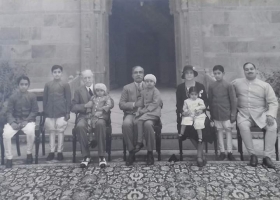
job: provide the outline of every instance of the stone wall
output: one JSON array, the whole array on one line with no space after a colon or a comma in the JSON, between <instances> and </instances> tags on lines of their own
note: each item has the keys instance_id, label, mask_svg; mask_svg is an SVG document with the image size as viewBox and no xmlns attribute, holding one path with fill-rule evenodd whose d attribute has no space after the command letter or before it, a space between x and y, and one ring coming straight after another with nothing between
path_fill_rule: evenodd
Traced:
<instances>
[{"instance_id":1,"label":"stone wall","mask_svg":"<svg viewBox=\"0 0 280 200\"><path fill-rule=\"evenodd\" d=\"M262 71L267 71L279 69L280 61L280 0L201 0L202 6L201 12L202 16L202 25L204 64L206 68L212 69L215 64L222 64L226 69L227 79L231 80L235 78L243 75L242 66L245 62L253 62Z\"/></svg>"},{"instance_id":2,"label":"stone wall","mask_svg":"<svg viewBox=\"0 0 280 200\"><path fill-rule=\"evenodd\" d=\"M80 0L0 0L0 62L8 62L12 65L26 65L32 82L31 87L42 87L46 81L50 80L51 76L50 69L54 64L58 64L64 66L64 78L67 79L71 75L75 75L77 70L80 70Z\"/></svg>"}]
</instances>

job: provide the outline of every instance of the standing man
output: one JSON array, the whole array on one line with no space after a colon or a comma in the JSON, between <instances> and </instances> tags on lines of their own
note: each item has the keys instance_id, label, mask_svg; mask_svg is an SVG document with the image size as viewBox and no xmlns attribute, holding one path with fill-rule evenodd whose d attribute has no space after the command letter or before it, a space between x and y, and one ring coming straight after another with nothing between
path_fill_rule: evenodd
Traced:
<instances>
[{"instance_id":1,"label":"standing man","mask_svg":"<svg viewBox=\"0 0 280 200\"><path fill-rule=\"evenodd\" d=\"M119 106L121 110L123 110L124 114L124 118L123 122L122 129L123 134L125 143L129 152L129 156L126 162L126 165L129 166L133 164L134 159L134 155L135 145L137 137L137 125L135 120L135 116L138 108L141 105L138 105L137 100L139 100L141 96L141 91L146 87L143 81L144 74L144 70L141 66L137 66L132 68L132 77L134 82L124 86L120 100ZM147 147L147 152L152 152L154 148L155 134L153 127L154 121L150 120L146 120L144 124L144 136L146 141ZM147 155L147 164L151 166L154 162L153 154L149 153ZM139 147L142 148L143 146Z\"/></svg>"},{"instance_id":2,"label":"standing man","mask_svg":"<svg viewBox=\"0 0 280 200\"><path fill-rule=\"evenodd\" d=\"M71 111L78 114L78 118L76 128L78 139L80 143L81 147L82 155L84 158L80 165L81 169L87 167L91 160L90 157L90 152L88 134L88 127L86 111L88 103L90 99L94 94L93 76L93 72L90 70L83 70L82 74L84 85L75 91L73 100L72 101L72 107ZM99 165L105 167L107 164L104 156L105 154L105 149L106 127L106 121L103 119L99 119L95 125L95 137L97 141L98 145ZM113 106L113 100L112 102L112 108ZM94 141L90 142L93 143ZM93 147L93 145L90 146Z\"/></svg>"},{"instance_id":3,"label":"standing man","mask_svg":"<svg viewBox=\"0 0 280 200\"><path fill-rule=\"evenodd\" d=\"M258 161L254 148L250 128L253 124L255 124L262 129L266 129L265 140L265 148L264 153L263 164L269 168L274 168L274 164L271 160L271 156L274 151L274 147L276 140L277 128L276 119L278 107L278 102L274 92L271 86L267 83L256 78L257 76L256 68L254 64L248 62L243 65L244 75L245 73L245 78L236 79L232 82L236 92L237 98L237 109L238 107L237 123L243 140L248 151L251 155L250 160L250 165L256 168Z\"/></svg>"}]
</instances>

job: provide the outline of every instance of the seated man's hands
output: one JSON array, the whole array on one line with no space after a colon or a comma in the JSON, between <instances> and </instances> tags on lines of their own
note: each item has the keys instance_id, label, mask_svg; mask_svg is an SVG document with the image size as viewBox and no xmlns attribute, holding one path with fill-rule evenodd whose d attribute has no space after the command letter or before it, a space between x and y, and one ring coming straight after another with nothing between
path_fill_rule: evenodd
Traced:
<instances>
[{"instance_id":1,"label":"seated man's hands","mask_svg":"<svg viewBox=\"0 0 280 200\"><path fill-rule=\"evenodd\" d=\"M11 127L15 130L19 130L20 129L20 125L14 122L11 124Z\"/></svg>"},{"instance_id":2,"label":"seated man's hands","mask_svg":"<svg viewBox=\"0 0 280 200\"><path fill-rule=\"evenodd\" d=\"M95 112L94 116L99 117L103 116L102 115L102 112L100 111L96 111L98 112Z\"/></svg>"},{"instance_id":3,"label":"seated man's hands","mask_svg":"<svg viewBox=\"0 0 280 200\"><path fill-rule=\"evenodd\" d=\"M66 114L64 118L65 121L68 121L70 118L70 114Z\"/></svg>"},{"instance_id":4,"label":"seated man's hands","mask_svg":"<svg viewBox=\"0 0 280 200\"><path fill-rule=\"evenodd\" d=\"M268 126L273 126L274 124L274 118L272 116L268 115L267 116L266 122Z\"/></svg>"},{"instance_id":5,"label":"seated man's hands","mask_svg":"<svg viewBox=\"0 0 280 200\"><path fill-rule=\"evenodd\" d=\"M141 115L147 113L149 111L145 108L144 108L140 110L139 111L140 116Z\"/></svg>"},{"instance_id":6,"label":"seated man's hands","mask_svg":"<svg viewBox=\"0 0 280 200\"><path fill-rule=\"evenodd\" d=\"M91 108L93 106L93 102L91 101L90 101L83 106L86 108Z\"/></svg>"}]
</instances>

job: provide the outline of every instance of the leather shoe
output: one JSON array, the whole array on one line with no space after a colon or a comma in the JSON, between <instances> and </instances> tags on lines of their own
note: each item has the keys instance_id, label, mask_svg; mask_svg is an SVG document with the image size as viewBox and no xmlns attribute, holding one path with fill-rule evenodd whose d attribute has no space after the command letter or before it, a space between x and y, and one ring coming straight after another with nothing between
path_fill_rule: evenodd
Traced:
<instances>
[{"instance_id":1,"label":"leather shoe","mask_svg":"<svg viewBox=\"0 0 280 200\"><path fill-rule=\"evenodd\" d=\"M6 168L12 168L13 163L12 165L12 159L7 159L6 162Z\"/></svg>"},{"instance_id":2,"label":"leather shoe","mask_svg":"<svg viewBox=\"0 0 280 200\"><path fill-rule=\"evenodd\" d=\"M134 153L135 152L131 151L130 150L129 155L126 161L126 166L131 166L133 164L135 157L134 158Z\"/></svg>"},{"instance_id":3,"label":"leather shoe","mask_svg":"<svg viewBox=\"0 0 280 200\"><path fill-rule=\"evenodd\" d=\"M152 152L148 152L147 155L147 163L145 164L149 165L153 165L154 164L154 160L153 153Z\"/></svg>"},{"instance_id":4,"label":"leather shoe","mask_svg":"<svg viewBox=\"0 0 280 200\"><path fill-rule=\"evenodd\" d=\"M33 159L32 154L27 154L26 164L32 164L33 163Z\"/></svg>"},{"instance_id":5,"label":"leather shoe","mask_svg":"<svg viewBox=\"0 0 280 200\"><path fill-rule=\"evenodd\" d=\"M263 165L264 165L268 168L276 169L275 168L275 166L272 161L269 157L264 157L263 160Z\"/></svg>"},{"instance_id":6,"label":"leather shoe","mask_svg":"<svg viewBox=\"0 0 280 200\"><path fill-rule=\"evenodd\" d=\"M139 142L138 141L134 150L134 153L136 153L141 150L144 146L144 144Z\"/></svg>"},{"instance_id":7,"label":"leather shoe","mask_svg":"<svg viewBox=\"0 0 280 200\"><path fill-rule=\"evenodd\" d=\"M255 167L256 167L258 163L258 159L256 155L254 154L252 154L250 158L250 166Z\"/></svg>"}]
</instances>

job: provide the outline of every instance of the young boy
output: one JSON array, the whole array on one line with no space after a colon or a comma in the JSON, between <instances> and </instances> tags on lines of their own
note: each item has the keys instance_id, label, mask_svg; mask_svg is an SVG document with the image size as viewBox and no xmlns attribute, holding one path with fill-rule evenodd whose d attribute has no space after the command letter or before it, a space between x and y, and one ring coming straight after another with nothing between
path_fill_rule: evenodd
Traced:
<instances>
[{"instance_id":1,"label":"young boy","mask_svg":"<svg viewBox=\"0 0 280 200\"><path fill-rule=\"evenodd\" d=\"M4 126L3 135L4 144L5 150L5 155L7 159L6 164L6 168L12 168L12 161L13 156L12 154L11 139L20 129L26 134L27 138L27 158L26 163L31 165L33 161L32 152L33 146L35 138L35 122L38 109L37 99L36 95L27 91L30 85L30 79L26 76L22 76L17 79L18 87L18 91L13 94L8 101L7 116L8 123Z\"/></svg>"},{"instance_id":2,"label":"young boy","mask_svg":"<svg viewBox=\"0 0 280 200\"><path fill-rule=\"evenodd\" d=\"M156 78L155 76L151 74L147 74L144 78L145 84L146 85L145 89L141 91L141 99L136 103L140 105L136 114L137 126L138 134L137 143L134 151L135 153L139 151L144 146L143 141L143 135L144 123L149 120L154 121L159 119L161 115L161 111L162 101L161 99L159 90L155 87L156 82ZM147 149L148 151L147 156L151 158L151 160L147 159L147 165L151 165L154 164L152 148L148 146L147 145Z\"/></svg>"},{"instance_id":3,"label":"young boy","mask_svg":"<svg viewBox=\"0 0 280 200\"><path fill-rule=\"evenodd\" d=\"M61 80L63 69L60 65L54 65L51 70L53 75L54 79L46 84L44 88L43 104L44 116L46 117L45 122L45 130L49 133L50 137L50 152L47 158L47 161L53 160L55 156L54 154L55 150L55 139L56 133L58 134L57 159L59 161L63 160L63 156L62 152L63 150L64 136L64 132L67 126L67 122L70 118L71 93L69 84Z\"/></svg>"},{"instance_id":4,"label":"young boy","mask_svg":"<svg viewBox=\"0 0 280 200\"><path fill-rule=\"evenodd\" d=\"M218 131L218 138L220 150L220 155L218 159L223 161L226 157L224 145L223 133L225 130L226 134L227 142L228 160L232 161L236 160L235 159L232 154L232 123L236 120L237 104L235 92L233 87L230 83L226 82L223 78L225 73L224 71L224 67L220 65L216 65L213 69L214 76L217 82L212 83L209 87L208 95L209 97L209 102L211 117L214 121L216 127Z\"/></svg>"}]
</instances>

